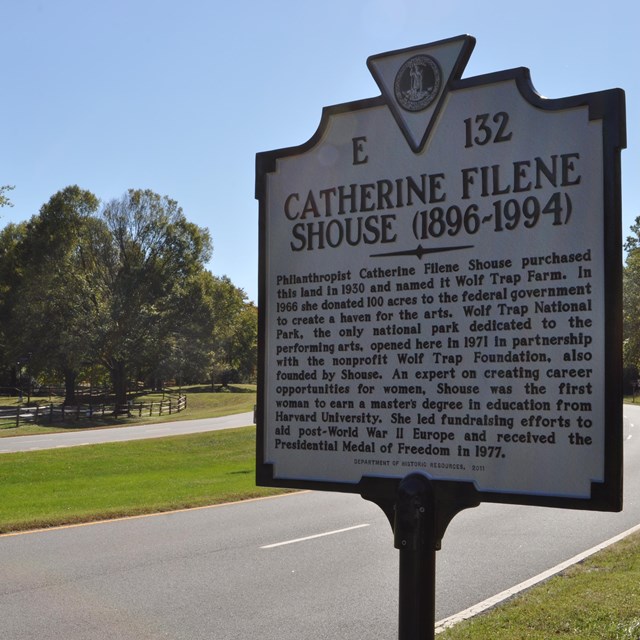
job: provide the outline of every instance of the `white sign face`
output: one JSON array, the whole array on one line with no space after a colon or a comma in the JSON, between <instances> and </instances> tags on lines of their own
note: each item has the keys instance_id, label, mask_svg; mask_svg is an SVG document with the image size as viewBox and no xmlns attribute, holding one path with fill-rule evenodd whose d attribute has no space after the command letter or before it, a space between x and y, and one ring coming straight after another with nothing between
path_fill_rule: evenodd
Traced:
<instances>
[{"instance_id":1,"label":"white sign face","mask_svg":"<svg viewBox=\"0 0 640 640\"><path fill-rule=\"evenodd\" d=\"M609 256L605 237L610 194L604 167L610 145L604 131L606 119L589 98L546 101L532 91L524 69L466 81L456 78L468 56L468 37L369 60L384 97L327 112L317 136L301 148L263 154L264 173L258 176L262 220L262 315L261 464L268 467L274 481L355 485L365 476L401 478L417 470L433 479L473 483L478 492L589 500L593 485L606 483L614 416L609 415L607 396L612 344L606 318L611 313L608 262L621 260L619 254Z\"/></svg>"}]
</instances>

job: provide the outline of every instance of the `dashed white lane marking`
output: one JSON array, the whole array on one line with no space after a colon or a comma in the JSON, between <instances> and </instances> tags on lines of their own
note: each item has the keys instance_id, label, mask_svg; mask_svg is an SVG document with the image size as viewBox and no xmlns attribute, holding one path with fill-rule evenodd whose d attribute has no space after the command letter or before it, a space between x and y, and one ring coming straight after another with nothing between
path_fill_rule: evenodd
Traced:
<instances>
[{"instance_id":1,"label":"dashed white lane marking","mask_svg":"<svg viewBox=\"0 0 640 640\"><path fill-rule=\"evenodd\" d=\"M355 526L308 536L304 537L280 542L262 546L259 548L264 549L270 549L291 544L302 542L314 539L337 534L346 532L370 526L369 524L361 524Z\"/></svg>"}]
</instances>

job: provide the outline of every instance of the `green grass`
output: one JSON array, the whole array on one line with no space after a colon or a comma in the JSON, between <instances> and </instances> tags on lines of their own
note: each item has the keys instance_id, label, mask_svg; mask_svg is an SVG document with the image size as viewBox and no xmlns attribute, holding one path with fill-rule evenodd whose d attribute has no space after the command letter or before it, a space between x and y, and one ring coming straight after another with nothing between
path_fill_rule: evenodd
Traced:
<instances>
[{"instance_id":1,"label":"green grass","mask_svg":"<svg viewBox=\"0 0 640 640\"><path fill-rule=\"evenodd\" d=\"M255 486L255 427L246 427L215 432L142 441L96 445L85 447L6 454L0 455L0 532L7 532L220 503L274 494L279 491Z\"/></svg>"},{"instance_id":2,"label":"green grass","mask_svg":"<svg viewBox=\"0 0 640 640\"><path fill-rule=\"evenodd\" d=\"M638 640L640 636L640 534L636 534L597 554L537 587L477 618L461 623L438 635L439 640L578 640Z\"/></svg>"},{"instance_id":3,"label":"green grass","mask_svg":"<svg viewBox=\"0 0 640 640\"><path fill-rule=\"evenodd\" d=\"M211 392L211 387L207 385L186 387L180 390L187 395L187 409L182 412L163 416L141 417L135 416L128 418L124 417L118 418L108 417L104 419L80 420L76 421L72 419L65 423L43 424L23 424L16 429L13 422L0 426L0 437L27 435L116 426L129 426L137 424L155 423L216 417L252 411L256 401L256 385L233 385L227 389L217 387L215 392ZM158 401L162 398L162 394L146 394L136 397L135 401Z\"/></svg>"}]
</instances>

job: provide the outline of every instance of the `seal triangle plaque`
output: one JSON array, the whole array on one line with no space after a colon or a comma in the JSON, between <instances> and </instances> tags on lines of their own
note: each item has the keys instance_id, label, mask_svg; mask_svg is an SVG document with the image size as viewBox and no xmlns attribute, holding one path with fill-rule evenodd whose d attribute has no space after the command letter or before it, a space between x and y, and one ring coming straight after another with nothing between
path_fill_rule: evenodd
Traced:
<instances>
[{"instance_id":1,"label":"seal triangle plaque","mask_svg":"<svg viewBox=\"0 0 640 640\"><path fill-rule=\"evenodd\" d=\"M367 65L382 93L394 117L413 151L417 153L423 150L442 105L451 82L459 79L475 45L475 38L468 36L460 36L433 43L396 51L375 55L368 58Z\"/></svg>"}]
</instances>

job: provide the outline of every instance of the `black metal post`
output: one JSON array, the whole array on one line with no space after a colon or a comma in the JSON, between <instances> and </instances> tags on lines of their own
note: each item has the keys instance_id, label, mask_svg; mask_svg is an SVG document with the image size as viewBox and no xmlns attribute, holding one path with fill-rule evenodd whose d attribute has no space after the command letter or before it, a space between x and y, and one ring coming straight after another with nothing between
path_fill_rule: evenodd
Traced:
<instances>
[{"instance_id":1,"label":"black metal post","mask_svg":"<svg viewBox=\"0 0 640 640\"><path fill-rule=\"evenodd\" d=\"M472 483L431 479L419 473L413 473L398 481L383 478L363 477L360 483L360 493L362 497L375 503L384 511L394 531L394 545L399 551L399 640L434 640L435 635L436 551L440 549L443 536L448 525L456 514L465 509L480 505L480 497Z\"/></svg>"},{"instance_id":2,"label":"black metal post","mask_svg":"<svg viewBox=\"0 0 640 640\"><path fill-rule=\"evenodd\" d=\"M436 527L436 505L433 488L429 479L419 474L411 474L402 480L398 488L394 526L394 545L400 550L399 575L399 640L434 640L435 634L436 550L438 546Z\"/></svg>"},{"instance_id":3,"label":"black metal post","mask_svg":"<svg viewBox=\"0 0 640 640\"><path fill-rule=\"evenodd\" d=\"M32 354L33 353L29 352L27 358L27 363L28 385L28 404L30 404L31 400L32 385L31 376L31 360Z\"/></svg>"}]
</instances>

